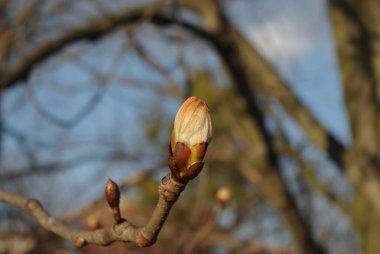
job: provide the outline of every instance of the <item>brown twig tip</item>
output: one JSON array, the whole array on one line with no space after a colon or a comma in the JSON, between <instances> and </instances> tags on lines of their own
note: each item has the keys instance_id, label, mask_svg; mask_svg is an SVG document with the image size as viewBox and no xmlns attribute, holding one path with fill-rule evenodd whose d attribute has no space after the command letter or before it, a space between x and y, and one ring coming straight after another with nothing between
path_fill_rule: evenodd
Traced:
<instances>
[{"instance_id":1,"label":"brown twig tip","mask_svg":"<svg viewBox=\"0 0 380 254\"><path fill-rule=\"evenodd\" d=\"M82 248L86 243L84 239L80 237L74 240L76 241L74 243L75 247L80 248Z\"/></svg>"},{"instance_id":2,"label":"brown twig tip","mask_svg":"<svg viewBox=\"0 0 380 254\"><path fill-rule=\"evenodd\" d=\"M111 208L114 208L119 207L120 197L120 191L118 186L115 182L110 179L109 178L106 184L105 193L107 200L108 203Z\"/></svg>"}]
</instances>

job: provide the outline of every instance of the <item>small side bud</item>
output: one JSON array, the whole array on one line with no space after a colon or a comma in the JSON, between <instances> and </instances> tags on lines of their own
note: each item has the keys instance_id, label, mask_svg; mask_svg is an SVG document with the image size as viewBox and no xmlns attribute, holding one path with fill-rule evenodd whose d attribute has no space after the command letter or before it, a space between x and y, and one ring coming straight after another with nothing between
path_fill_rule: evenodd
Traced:
<instances>
[{"instance_id":1,"label":"small side bud","mask_svg":"<svg viewBox=\"0 0 380 254\"><path fill-rule=\"evenodd\" d=\"M109 178L106 184L105 193L107 200L108 203L112 210L114 220L116 224L118 224L124 221L121 217L119 204L120 202L120 191L118 186L115 182L110 179Z\"/></svg>"},{"instance_id":2,"label":"small side bud","mask_svg":"<svg viewBox=\"0 0 380 254\"><path fill-rule=\"evenodd\" d=\"M120 197L120 191L118 186L115 182L110 179L109 178L106 184L105 193L107 200L108 203L111 208L119 207Z\"/></svg>"},{"instance_id":3,"label":"small side bud","mask_svg":"<svg viewBox=\"0 0 380 254\"><path fill-rule=\"evenodd\" d=\"M229 188L227 187L223 187L219 188L216 194L216 200L217 202L222 208L227 206L230 202L231 198L231 193Z\"/></svg>"},{"instance_id":4,"label":"small side bud","mask_svg":"<svg viewBox=\"0 0 380 254\"><path fill-rule=\"evenodd\" d=\"M211 140L212 134L212 123L207 104L196 96L192 96L185 101L176 114L169 147L169 158L168 163L174 178L181 182L186 182L192 179L198 175L203 167L204 164L203 160L207 150L208 145Z\"/></svg>"}]
</instances>

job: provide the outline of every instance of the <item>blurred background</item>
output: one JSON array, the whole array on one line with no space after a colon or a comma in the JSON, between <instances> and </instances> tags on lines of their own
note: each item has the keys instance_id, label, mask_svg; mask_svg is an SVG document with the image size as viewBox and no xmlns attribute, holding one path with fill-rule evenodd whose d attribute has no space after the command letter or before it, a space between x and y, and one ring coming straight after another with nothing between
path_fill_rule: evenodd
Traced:
<instances>
[{"instance_id":1,"label":"blurred background","mask_svg":"<svg viewBox=\"0 0 380 254\"><path fill-rule=\"evenodd\" d=\"M380 246L380 2L373 0L265 0L159 0L153 1L113 0L0 0L0 186L8 191L38 199L53 216L76 228L93 229L112 226L112 215L103 195L106 180L111 177L122 189L122 215L136 225L144 225L156 205L158 182L167 172L168 143L175 113L183 101L191 95L197 95L208 103L213 118L214 134L205 159L206 165L201 174L190 183L175 205L154 247L140 249L133 244L115 243L108 247L88 246L76 250L73 244L46 231L24 212L0 203L0 254L45 253L175 253L336 254L377 254ZM217 193L221 188L230 195L230 200L221 201Z\"/></svg>"}]
</instances>

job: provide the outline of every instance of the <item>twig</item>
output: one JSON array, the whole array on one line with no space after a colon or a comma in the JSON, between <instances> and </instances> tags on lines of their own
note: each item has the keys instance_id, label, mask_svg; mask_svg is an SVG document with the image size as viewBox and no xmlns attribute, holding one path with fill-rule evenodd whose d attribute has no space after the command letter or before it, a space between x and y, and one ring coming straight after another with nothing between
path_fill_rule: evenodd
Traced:
<instances>
[{"instance_id":1,"label":"twig","mask_svg":"<svg viewBox=\"0 0 380 254\"><path fill-rule=\"evenodd\" d=\"M205 224L196 232L195 233L192 238L187 241L183 247L183 251L179 253L188 254L193 253L193 252L199 244L203 240L208 236L210 235L216 224L216 221L219 215L222 210L222 208L220 205L216 205L210 215Z\"/></svg>"},{"instance_id":2,"label":"twig","mask_svg":"<svg viewBox=\"0 0 380 254\"><path fill-rule=\"evenodd\" d=\"M25 93L31 104L40 116L52 123L63 128L69 129L73 127L79 123L96 108L105 93L104 90L108 87L104 84L102 84L97 87L95 92L91 96L85 105L71 118L66 120L59 117L50 112L46 109L44 107L37 99L29 85L24 86Z\"/></svg>"},{"instance_id":3,"label":"twig","mask_svg":"<svg viewBox=\"0 0 380 254\"><path fill-rule=\"evenodd\" d=\"M94 231L73 229L65 225L61 222L51 217L39 201L34 199L15 194L10 193L5 190L0 188L0 201L23 210L32 216L45 229L58 235L65 239L73 241L76 247L82 247L88 244L93 244L105 246L117 241L128 242L133 242L142 247L145 247L154 244L161 229L173 205L185 187L187 183L180 183L174 180L170 173L161 180L159 187L159 197L158 202L149 220L145 226L141 227L137 227L133 225L126 220L120 223L115 224L110 228L99 229Z\"/></svg>"},{"instance_id":4,"label":"twig","mask_svg":"<svg viewBox=\"0 0 380 254\"><path fill-rule=\"evenodd\" d=\"M133 9L128 9L123 11L117 15L112 16L112 21L110 17L95 19L86 26L74 29L70 33L62 35L61 37L51 40L29 53L21 57L19 61L6 70L5 75L0 78L0 83L5 89L20 80L25 80L35 65L57 52L69 44L84 39L95 39L108 34L124 24L133 23L137 21L147 12L151 12L157 9L157 6L153 5L148 7Z\"/></svg>"},{"instance_id":5,"label":"twig","mask_svg":"<svg viewBox=\"0 0 380 254\"><path fill-rule=\"evenodd\" d=\"M231 199L231 195L230 191L228 187L221 187L217 192L215 198L215 203L212 209L208 213L205 223L195 232L191 238L185 240L180 246L177 251L177 253L189 254L194 252L201 242L209 236L214 229L216 225L217 219L224 208L229 204Z\"/></svg>"},{"instance_id":6,"label":"twig","mask_svg":"<svg viewBox=\"0 0 380 254\"><path fill-rule=\"evenodd\" d=\"M98 71L85 61L81 61L82 67L86 67L94 76L98 76L98 82L95 91L91 96L86 103L72 118L68 119L63 119L55 115L45 108L38 100L34 94L32 88L28 85L24 86L25 90L26 97L30 100L31 104L36 110L40 115L50 122L60 127L69 129L75 126L79 123L97 107L106 93L107 85L111 78L102 76ZM123 48L120 48L115 56L113 61L108 71L111 72L111 70L115 70L123 54L122 55ZM82 59L78 59L79 62Z\"/></svg>"},{"instance_id":7,"label":"twig","mask_svg":"<svg viewBox=\"0 0 380 254\"><path fill-rule=\"evenodd\" d=\"M133 37L131 33L128 33L128 38L130 41L132 47L135 51L137 55L141 57L148 65L157 71L167 80L169 84L172 84L177 85L177 82L170 76L170 72L160 65L160 63L155 59L153 55L148 52L141 43L140 43Z\"/></svg>"}]
</instances>

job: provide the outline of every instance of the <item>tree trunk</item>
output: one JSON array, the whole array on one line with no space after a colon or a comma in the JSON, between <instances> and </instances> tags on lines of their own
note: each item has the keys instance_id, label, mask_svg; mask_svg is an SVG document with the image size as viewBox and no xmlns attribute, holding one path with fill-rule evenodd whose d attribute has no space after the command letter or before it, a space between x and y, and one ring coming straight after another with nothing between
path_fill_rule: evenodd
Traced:
<instances>
[{"instance_id":1,"label":"tree trunk","mask_svg":"<svg viewBox=\"0 0 380 254\"><path fill-rule=\"evenodd\" d=\"M353 137L353 143L351 148L344 156L344 167L347 171L348 176L355 186L357 191L355 201L352 207L352 218L361 239L364 253L373 254L378 253L380 246L378 239L380 224L380 133L380 88L380 29L379 25L380 19L380 2L375 0L359 0L355 1L335 0L330 2L331 14L334 28L334 32L340 65L341 76Z\"/></svg>"}]
</instances>

